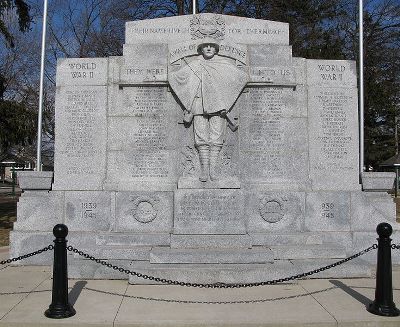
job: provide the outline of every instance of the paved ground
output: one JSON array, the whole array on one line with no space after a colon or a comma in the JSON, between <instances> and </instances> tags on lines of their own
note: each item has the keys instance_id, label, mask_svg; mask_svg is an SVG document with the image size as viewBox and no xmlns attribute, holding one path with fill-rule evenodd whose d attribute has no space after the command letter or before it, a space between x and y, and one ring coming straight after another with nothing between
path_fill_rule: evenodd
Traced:
<instances>
[{"instance_id":1,"label":"paved ground","mask_svg":"<svg viewBox=\"0 0 400 327\"><path fill-rule=\"evenodd\" d=\"M209 290L205 289L192 289L173 286L148 286L130 285L125 281L114 281L70 280L69 299L78 313L73 317L60 320L48 319L43 314L51 301L51 267L19 266L0 266L0 326L26 327L41 326L99 326L192 327L196 326L219 327L243 326L247 327L280 326L360 326L381 326L400 327L400 317L381 317L373 315L366 311L365 307L374 297L375 279L303 280L297 283L246 289ZM394 301L400 308L400 270L396 269L393 274L394 288ZM195 303L207 301L235 301L244 303L218 304ZM0 261L8 256L8 248L0 248Z\"/></svg>"}]
</instances>

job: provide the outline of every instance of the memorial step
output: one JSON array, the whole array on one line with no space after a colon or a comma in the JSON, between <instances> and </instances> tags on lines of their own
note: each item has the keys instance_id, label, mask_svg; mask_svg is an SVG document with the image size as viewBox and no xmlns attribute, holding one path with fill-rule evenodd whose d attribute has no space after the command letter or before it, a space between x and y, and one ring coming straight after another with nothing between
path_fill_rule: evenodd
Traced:
<instances>
[{"instance_id":1,"label":"memorial step","mask_svg":"<svg viewBox=\"0 0 400 327\"><path fill-rule=\"evenodd\" d=\"M166 279L185 282L200 283L225 283L229 284L240 283L251 283L260 282L277 279L294 275L301 274L302 270L289 261L277 261L273 263L259 264L174 264L152 264L148 263L132 262L130 269L140 273ZM160 284L146 279L129 276L129 284ZM290 281L290 283L297 283L297 281Z\"/></svg>"},{"instance_id":2,"label":"memorial step","mask_svg":"<svg viewBox=\"0 0 400 327\"><path fill-rule=\"evenodd\" d=\"M86 248L84 247L78 249L98 259L128 260L138 260L149 261L152 247L144 246L98 246L95 248L90 247ZM82 257L79 254L73 253L74 258Z\"/></svg>"},{"instance_id":3,"label":"memorial step","mask_svg":"<svg viewBox=\"0 0 400 327\"><path fill-rule=\"evenodd\" d=\"M327 270L308 276L308 278L353 278L372 277L375 269L374 265L366 261L361 258L356 258L352 260ZM305 260L290 260L294 265L304 272L308 272L316 269L335 263L341 259L307 259Z\"/></svg>"},{"instance_id":4,"label":"memorial step","mask_svg":"<svg viewBox=\"0 0 400 327\"><path fill-rule=\"evenodd\" d=\"M165 247L155 247L150 253L150 263L160 264L164 263L177 264L194 264L198 263L209 264L247 264L268 263L272 263L274 260L273 253L269 248L246 249L173 249Z\"/></svg>"},{"instance_id":5,"label":"memorial step","mask_svg":"<svg viewBox=\"0 0 400 327\"><path fill-rule=\"evenodd\" d=\"M177 235L171 234L171 248L179 249L180 248L252 248L252 238L248 235Z\"/></svg>"},{"instance_id":6,"label":"memorial step","mask_svg":"<svg viewBox=\"0 0 400 327\"><path fill-rule=\"evenodd\" d=\"M272 246L270 247L274 254L274 259L282 260L283 259L318 259L341 258L346 258L346 252L344 247L339 245L331 244L313 244L311 245L288 245Z\"/></svg>"}]
</instances>

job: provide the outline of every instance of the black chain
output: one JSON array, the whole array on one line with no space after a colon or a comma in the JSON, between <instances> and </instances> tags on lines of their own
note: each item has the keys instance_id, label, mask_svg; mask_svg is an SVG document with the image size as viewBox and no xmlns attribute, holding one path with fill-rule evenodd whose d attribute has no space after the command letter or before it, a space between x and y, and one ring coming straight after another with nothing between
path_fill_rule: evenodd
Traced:
<instances>
[{"instance_id":1,"label":"black chain","mask_svg":"<svg viewBox=\"0 0 400 327\"><path fill-rule=\"evenodd\" d=\"M48 246L34 252L23 255L15 258L11 258L3 261L0 261L0 265L9 264L13 262L19 261L42 253L54 249L54 245L48 245Z\"/></svg>"},{"instance_id":2,"label":"black chain","mask_svg":"<svg viewBox=\"0 0 400 327\"><path fill-rule=\"evenodd\" d=\"M94 257L71 246L67 246L67 250L77 254L85 258L93 261L107 267L123 273L145 279L170 285L174 285L190 287L207 288L243 288L277 284L303 278L332 268L354 259L371 251L371 250L379 248L377 244L373 244L373 245L351 256L326 266L307 272L295 275L289 277L254 283L240 283L236 284L214 283L207 284L199 283L192 283L166 279L144 274L120 267L103 260Z\"/></svg>"},{"instance_id":3,"label":"black chain","mask_svg":"<svg viewBox=\"0 0 400 327\"><path fill-rule=\"evenodd\" d=\"M391 248L393 249L397 249L400 250L400 244L391 244Z\"/></svg>"}]
</instances>

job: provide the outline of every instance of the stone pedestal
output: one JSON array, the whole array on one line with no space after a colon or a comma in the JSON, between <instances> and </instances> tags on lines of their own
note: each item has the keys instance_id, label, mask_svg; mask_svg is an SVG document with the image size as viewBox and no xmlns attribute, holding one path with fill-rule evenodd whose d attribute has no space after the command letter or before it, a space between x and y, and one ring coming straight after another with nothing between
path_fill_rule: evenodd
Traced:
<instances>
[{"instance_id":1,"label":"stone pedestal","mask_svg":"<svg viewBox=\"0 0 400 327\"><path fill-rule=\"evenodd\" d=\"M343 60L317 60L293 57L289 39L289 27L286 23L211 14L199 14L126 23L126 43L121 57L60 59L57 64L56 127L54 184L51 184L52 173L19 173L21 187L25 190L18 204L17 221L11 234L11 256L18 256L52 243L52 227L59 222L69 227L68 244L121 267L162 278L182 281L222 283L255 282L283 278L327 265L370 246L376 239L375 227L380 222L390 222L394 228L393 239L399 244L399 225L395 219L395 206L391 197L385 191L393 184L393 174L363 173L363 191L359 182L358 159L359 144L356 63ZM70 253L70 278L128 278L128 276ZM324 273L323 277L352 277L368 275L376 256L372 253ZM28 263L50 264L51 255L28 258ZM207 43L213 49L210 57L203 51ZM149 282L130 277L131 284ZM201 118L194 128L191 115ZM394 263L400 263L399 257L393 257Z\"/></svg>"}]
</instances>

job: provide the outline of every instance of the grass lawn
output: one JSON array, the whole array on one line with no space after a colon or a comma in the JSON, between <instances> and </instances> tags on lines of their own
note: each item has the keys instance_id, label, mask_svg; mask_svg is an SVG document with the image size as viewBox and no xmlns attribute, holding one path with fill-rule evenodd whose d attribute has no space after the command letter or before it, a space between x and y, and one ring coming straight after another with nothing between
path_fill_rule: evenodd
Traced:
<instances>
[{"instance_id":1,"label":"grass lawn","mask_svg":"<svg viewBox=\"0 0 400 327\"><path fill-rule=\"evenodd\" d=\"M16 193L16 196L12 196L11 192L11 188L0 188L0 246L9 246L9 233L11 229L12 231L13 224L16 220L17 210L17 203L20 193ZM0 187L2 186L0 183Z\"/></svg>"}]
</instances>

